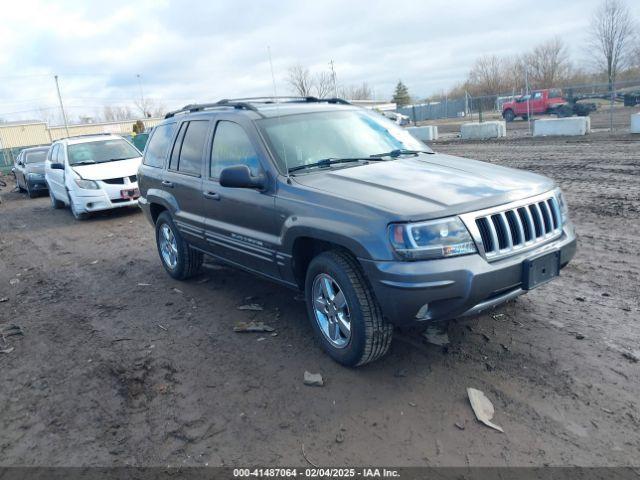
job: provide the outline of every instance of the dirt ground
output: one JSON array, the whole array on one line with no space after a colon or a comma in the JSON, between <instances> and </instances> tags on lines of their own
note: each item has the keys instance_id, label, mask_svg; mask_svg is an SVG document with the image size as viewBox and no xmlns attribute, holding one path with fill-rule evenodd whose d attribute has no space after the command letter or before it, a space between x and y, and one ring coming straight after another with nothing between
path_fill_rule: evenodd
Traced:
<instances>
[{"instance_id":1,"label":"dirt ground","mask_svg":"<svg viewBox=\"0 0 640 480\"><path fill-rule=\"evenodd\" d=\"M564 189L579 236L579 253L558 279L490 313L449 324L450 347L427 344L415 332L398 335L385 359L359 369L345 369L325 356L314 342L303 304L296 293L238 271L208 263L201 277L182 283L169 279L158 260L151 227L137 210L120 211L77 223L67 210L52 210L46 197L31 200L7 187L0 194L0 300L0 323L16 323L25 335L8 337L2 349L15 348L0 357L0 464L61 466L162 465L307 465L307 460L321 466L368 465L509 466L578 465L640 465L640 292L640 138L597 133L574 139L511 138L470 144L455 140L435 143L436 150L535 171L554 177ZM476 422L466 395L467 386L483 390L496 407L494 422L505 428L502 434ZM278 335L234 333L234 323L255 318L274 327ZM306 387L302 382L304 370L323 373L325 387ZM236 308L249 302L264 305L262 312L241 311Z\"/></svg>"}]
</instances>

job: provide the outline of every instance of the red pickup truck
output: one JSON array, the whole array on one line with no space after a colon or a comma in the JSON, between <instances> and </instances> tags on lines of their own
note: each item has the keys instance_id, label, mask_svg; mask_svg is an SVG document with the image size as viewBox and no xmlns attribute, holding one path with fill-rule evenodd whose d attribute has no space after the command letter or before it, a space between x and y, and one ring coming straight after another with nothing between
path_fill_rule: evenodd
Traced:
<instances>
[{"instance_id":1,"label":"red pickup truck","mask_svg":"<svg viewBox=\"0 0 640 480\"><path fill-rule=\"evenodd\" d=\"M521 117L526 120L529 115L548 113L554 113L559 106L567 103L567 100L563 98L561 89L545 89L534 91L529 95L524 95L517 98L513 101L503 103L502 116L507 122L511 122L517 117Z\"/></svg>"}]
</instances>

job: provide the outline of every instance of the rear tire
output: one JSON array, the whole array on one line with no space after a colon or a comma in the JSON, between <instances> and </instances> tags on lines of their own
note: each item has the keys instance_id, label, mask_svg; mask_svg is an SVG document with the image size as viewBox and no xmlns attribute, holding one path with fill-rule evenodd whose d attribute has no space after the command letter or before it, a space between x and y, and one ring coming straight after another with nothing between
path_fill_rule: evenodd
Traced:
<instances>
[{"instance_id":1,"label":"rear tire","mask_svg":"<svg viewBox=\"0 0 640 480\"><path fill-rule=\"evenodd\" d=\"M393 326L384 319L380 307L368 282L356 260L350 254L336 250L322 253L314 258L307 269L305 287L305 295L308 313L314 332L322 347L335 361L346 366L360 366L381 358L388 351L393 335ZM324 309L325 315L319 312L322 305L328 305L326 296L319 297L315 285L328 279L331 284L331 289L335 295L332 299L337 299L341 293L346 304L344 312L348 312L349 327L348 336L340 333L331 340L331 308L335 313L338 300Z\"/></svg>"},{"instance_id":2,"label":"rear tire","mask_svg":"<svg viewBox=\"0 0 640 480\"><path fill-rule=\"evenodd\" d=\"M55 209L60 209L64 207L64 203L63 202L56 199L50 187L48 190L52 208Z\"/></svg>"},{"instance_id":3,"label":"rear tire","mask_svg":"<svg viewBox=\"0 0 640 480\"><path fill-rule=\"evenodd\" d=\"M199 273L203 262L203 254L192 248L182 236L173 221L170 214L165 211L160 214L156 222L156 243L159 255L164 268L171 277L178 280L185 280Z\"/></svg>"}]
</instances>

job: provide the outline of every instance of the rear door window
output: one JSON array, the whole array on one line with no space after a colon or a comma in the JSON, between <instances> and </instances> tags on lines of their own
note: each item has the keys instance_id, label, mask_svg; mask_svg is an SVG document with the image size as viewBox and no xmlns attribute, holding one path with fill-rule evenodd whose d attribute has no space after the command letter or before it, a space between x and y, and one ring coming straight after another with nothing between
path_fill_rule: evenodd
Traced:
<instances>
[{"instance_id":1,"label":"rear door window","mask_svg":"<svg viewBox=\"0 0 640 480\"><path fill-rule=\"evenodd\" d=\"M181 173L200 176L201 172L204 148L206 142L209 129L209 121L196 120L186 123L181 126L181 133L178 137L171 156L171 167ZM184 137L179 145L181 135ZM174 163L177 155L177 165Z\"/></svg>"},{"instance_id":2,"label":"rear door window","mask_svg":"<svg viewBox=\"0 0 640 480\"><path fill-rule=\"evenodd\" d=\"M176 124L173 121L172 123L164 124L156 127L144 153L143 164L151 167L160 168L164 166L168 148L175 129Z\"/></svg>"}]
</instances>

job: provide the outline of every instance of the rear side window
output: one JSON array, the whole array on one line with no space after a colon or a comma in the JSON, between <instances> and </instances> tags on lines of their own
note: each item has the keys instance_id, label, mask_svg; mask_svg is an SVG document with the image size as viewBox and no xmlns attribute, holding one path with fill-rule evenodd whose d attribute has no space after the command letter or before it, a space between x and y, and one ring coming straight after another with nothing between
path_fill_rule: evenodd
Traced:
<instances>
[{"instance_id":1,"label":"rear side window","mask_svg":"<svg viewBox=\"0 0 640 480\"><path fill-rule=\"evenodd\" d=\"M175 123L169 123L156 127L148 144L144 155L143 164L149 166L159 168L163 167L167 152L175 127Z\"/></svg>"},{"instance_id":2,"label":"rear side window","mask_svg":"<svg viewBox=\"0 0 640 480\"><path fill-rule=\"evenodd\" d=\"M219 121L215 133L212 149L210 175L211 178L219 178L221 171L227 167L237 165L247 165L254 176L259 174L260 166L258 156L245 130L239 125L235 123L227 121Z\"/></svg>"},{"instance_id":3,"label":"rear side window","mask_svg":"<svg viewBox=\"0 0 640 480\"><path fill-rule=\"evenodd\" d=\"M179 172L194 175L200 175L202 164L203 152L206 141L209 128L209 121L191 121L181 127L181 132L184 128L184 133L179 134L171 156L171 168L175 169ZM181 135L183 135L182 143L179 145ZM177 166L174 162L177 154Z\"/></svg>"},{"instance_id":4,"label":"rear side window","mask_svg":"<svg viewBox=\"0 0 640 480\"><path fill-rule=\"evenodd\" d=\"M549 92L549 97L547 98L560 98L562 97L562 93L561 90L557 89L550 89Z\"/></svg>"},{"instance_id":5,"label":"rear side window","mask_svg":"<svg viewBox=\"0 0 640 480\"><path fill-rule=\"evenodd\" d=\"M46 158L47 151L43 150L37 150L39 151L30 152L25 154L26 163L29 164L37 163L41 163L45 161L45 156Z\"/></svg>"}]
</instances>

